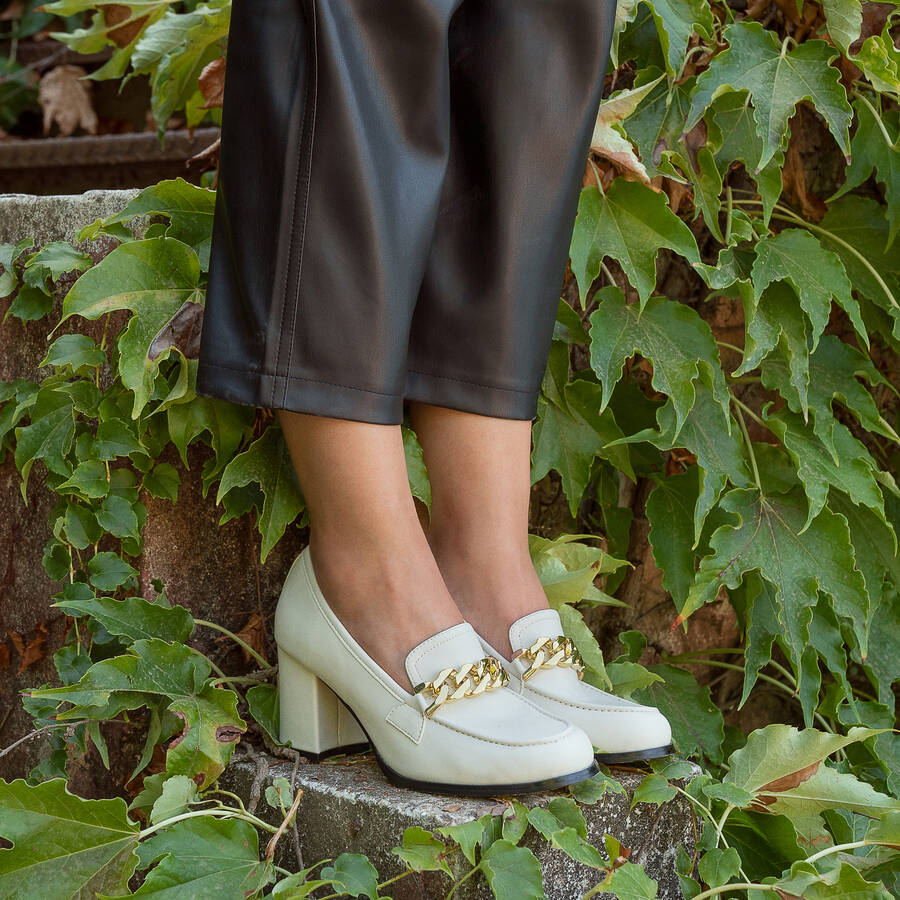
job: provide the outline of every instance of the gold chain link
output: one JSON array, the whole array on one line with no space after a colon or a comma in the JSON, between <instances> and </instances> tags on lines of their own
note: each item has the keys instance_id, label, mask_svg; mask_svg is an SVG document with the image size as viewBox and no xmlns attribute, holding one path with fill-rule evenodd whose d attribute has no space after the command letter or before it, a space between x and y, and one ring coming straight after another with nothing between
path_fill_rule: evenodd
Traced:
<instances>
[{"instance_id":1,"label":"gold chain link","mask_svg":"<svg viewBox=\"0 0 900 900\"><path fill-rule=\"evenodd\" d=\"M414 694L428 692L434 696L434 701L424 710L424 715L430 718L439 707L448 702L464 698L477 696L487 691L506 686L509 682L509 677L497 658L488 656L475 663L469 663L458 669L452 667L444 669L432 681L421 683L414 688Z\"/></svg>"},{"instance_id":2,"label":"gold chain link","mask_svg":"<svg viewBox=\"0 0 900 900\"><path fill-rule=\"evenodd\" d=\"M579 679L583 678L584 666L582 659L570 638L559 636L554 638L548 637L543 637L534 642L531 646L520 650L513 656L513 660L521 659L530 663L529 668L522 673L522 680L527 680L542 668L557 667L572 668L577 672Z\"/></svg>"}]
</instances>

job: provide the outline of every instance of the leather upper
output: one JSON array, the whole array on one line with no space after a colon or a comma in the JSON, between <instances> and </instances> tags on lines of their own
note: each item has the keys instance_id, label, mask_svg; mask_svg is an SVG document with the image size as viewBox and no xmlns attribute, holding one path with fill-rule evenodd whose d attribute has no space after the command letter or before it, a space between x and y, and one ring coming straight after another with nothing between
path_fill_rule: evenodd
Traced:
<instances>
[{"instance_id":1,"label":"leather upper","mask_svg":"<svg viewBox=\"0 0 900 900\"><path fill-rule=\"evenodd\" d=\"M522 673L529 665L521 660L510 661L503 658L482 638L483 651L498 656L511 675L511 685L525 697L552 714L571 721L585 731L595 747L602 753L630 752L667 746L671 741L671 728L667 720L656 708L645 706L604 691L579 679L575 669L557 667L540 669L527 680L522 680ZM543 637L555 637L563 634L561 618L555 609L538 610L515 621L509 629L510 644L514 652L526 647Z\"/></svg>"},{"instance_id":2,"label":"leather upper","mask_svg":"<svg viewBox=\"0 0 900 900\"><path fill-rule=\"evenodd\" d=\"M446 783L504 784L545 780L585 770L592 764L593 750L586 734L568 722L535 706L528 698L506 686L444 704L429 719L423 713L430 700L422 694L410 694L368 656L331 610L316 582L308 547L295 560L286 578L275 616L275 638L281 650L295 657L322 680L352 709L387 765L409 778ZM414 648L406 658L406 670L413 684L431 680L444 669L478 661L486 656L476 633L467 622L441 631Z\"/></svg>"}]
</instances>

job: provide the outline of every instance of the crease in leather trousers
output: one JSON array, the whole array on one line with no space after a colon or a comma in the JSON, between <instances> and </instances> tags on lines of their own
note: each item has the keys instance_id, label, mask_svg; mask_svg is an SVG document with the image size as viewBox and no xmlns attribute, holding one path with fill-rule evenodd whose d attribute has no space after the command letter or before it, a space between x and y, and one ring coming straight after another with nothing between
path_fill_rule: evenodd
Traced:
<instances>
[{"instance_id":1,"label":"crease in leather trousers","mask_svg":"<svg viewBox=\"0 0 900 900\"><path fill-rule=\"evenodd\" d=\"M386 424L402 423L405 399L497 417L532 420L549 350L582 179L608 61L616 0L234 0L228 47L219 178L196 392L238 403Z\"/></svg>"}]
</instances>

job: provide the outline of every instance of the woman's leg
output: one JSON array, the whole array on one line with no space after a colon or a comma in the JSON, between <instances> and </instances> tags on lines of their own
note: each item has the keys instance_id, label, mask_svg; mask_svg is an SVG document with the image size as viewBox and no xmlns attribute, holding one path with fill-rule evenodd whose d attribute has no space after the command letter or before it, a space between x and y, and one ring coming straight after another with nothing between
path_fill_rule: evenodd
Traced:
<instances>
[{"instance_id":1,"label":"woman's leg","mask_svg":"<svg viewBox=\"0 0 900 900\"><path fill-rule=\"evenodd\" d=\"M531 422L473 414L419 403L411 405L412 422L423 448L432 490L432 509L428 540L446 584L461 613L494 648L508 658L511 654L508 632L510 624L520 617L548 606L545 594L532 564L528 548L528 515L530 492Z\"/></svg>"},{"instance_id":2,"label":"woman's leg","mask_svg":"<svg viewBox=\"0 0 900 900\"><path fill-rule=\"evenodd\" d=\"M280 411L278 415L311 516L310 549L316 577L331 608L366 652L402 686L411 687L403 665L407 652L434 633L463 621L442 579L419 522L408 484L400 427Z\"/></svg>"}]
</instances>

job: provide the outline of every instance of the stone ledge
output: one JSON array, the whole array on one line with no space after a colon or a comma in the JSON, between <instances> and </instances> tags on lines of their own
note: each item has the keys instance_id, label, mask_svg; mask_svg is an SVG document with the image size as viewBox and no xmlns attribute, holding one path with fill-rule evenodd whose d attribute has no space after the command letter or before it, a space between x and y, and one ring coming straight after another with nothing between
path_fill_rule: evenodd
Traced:
<instances>
[{"instance_id":1,"label":"stone ledge","mask_svg":"<svg viewBox=\"0 0 900 900\"><path fill-rule=\"evenodd\" d=\"M427 830L464 823L489 813L500 814L505 807L501 798L484 800L426 794L389 785L369 755L338 763L300 764L294 786L303 789L297 820L303 861L306 865L347 852L362 852L370 858L383 879L399 873L404 868L390 850L400 844L404 829L415 824ZM642 864L658 885L661 900L681 900L682 895L674 867L679 846L692 853L695 837L688 802L678 799L660 807L642 803L629 810L631 797L643 775L614 769L613 773L628 795L607 793L594 806L581 806L587 821L589 841L602 848L603 833L610 833L631 850L630 861ZM548 900L576 900L599 882L598 871L574 861L529 829L522 843L535 851L544 872L544 888ZM251 796L264 797L265 788L277 776L290 780L295 763L262 754L256 761L245 756L230 763L219 783L252 804ZM410 875L389 888L394 900L443 898L449 888L449 880L439 872ZM479 900L493 896L480 875L463 885L454 896L462 900ZM299 863L289 835L284 835L276 854L276 864L297 872ZM518 797L526 806L544 805L564 791ZM261 799L255 814L277 826L280 816ZM464 872L469 866L461 855L454 856L454 870ZM612 895L603 893L597 900L612 900Z\"/></svg>"}]
</instances>

